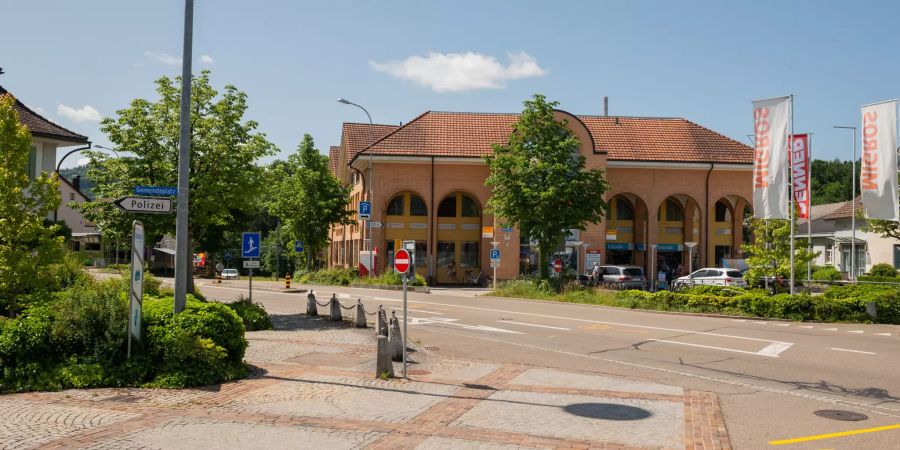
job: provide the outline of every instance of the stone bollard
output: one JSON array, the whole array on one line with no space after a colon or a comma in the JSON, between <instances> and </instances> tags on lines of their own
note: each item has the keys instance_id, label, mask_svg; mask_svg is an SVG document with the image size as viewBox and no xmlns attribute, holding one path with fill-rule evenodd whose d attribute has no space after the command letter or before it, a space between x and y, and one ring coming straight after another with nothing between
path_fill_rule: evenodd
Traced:
<instances>
[{"instance_id":1,"label":"stone bollard","mask_svg":"<svg viewBox=\"0 0 900 450\"><path fill-rule=\"evenodd\" d=\"M366 320L366 316L364 306L361 302L361 299L358 299L358 302L356 306L356 313L355 328L367 328Z\"/></svg>"},{"instance_id":2,"label":"stone bollard","mask_svg":"<svg viewBox=\"0 0 900 450\"><path fill-rule=\"evenodd\" d=\"M873 320L877 319L877 310L875 302L869 301L871 302L867 302L866 307L866 312L869 317Z\"/></svg>"},{"instance_id":3,"label":"stone bollard","mask_svg":"<svg viewBox=\"0 0 900 450\"><path fill-rule=\"evenodd\" d=\"M388 331L386 315L385 311L380 304L377 316L377 323L376 327L377 335L388 337Z\"/></svg>"},{"instance_id":4,"label":"stone bollard","mask_svg":"<svg viewBox=\"0 0 900 450\"><path fill-rule=\"evenodd\" d=\"M399 321L396 317L396 313L394 311L390 320L390 332L389 339L392 361L402 362L403 356L403 349L404 343L402 334L400 328Z\"/></svg>"},{"instance_id":5,"label":"stone bollard","mask_svg":"<svg viewBox=\"0 0 900 450\"><path fill-rule=\"evenodd\" d=\"M307 316L318 316L316 298L312 290L311 290L307 296L308 300L307 307Z\"/></svg>"},{"instance_id":6,"label":"stone bollard","mask_svg":"<svg viewBox=\"0 0 900 450\"><path fill-rule=\"evenodd\" d=\"M291 280L292 278L290 274L289 273L285 275L285 288L286 290L291 288Z\"/></svg>"},{"instance_id":7,"label":"stone bollard","mask_svg":"<svg viewBox=\"0 0 900 450\"><path fill-rule=\"evenodd\" d=\"M333 321L338 322L342 321L342 317L341 308L340 304L336 297L334 293L331 299L330 304L329 320Z\"/></svg>"},{"instance_id":8,"label":"stone bollard","mask_svg":"<svg viewBox=\"0 0 900 450\"><path fill-rule=\"evenodd\" d=\"M377 336L377 343L376 372L376 378L385 377L394 378L393 364L391 360L390 348L387 336Z\"/></svg>"}]
</instances>

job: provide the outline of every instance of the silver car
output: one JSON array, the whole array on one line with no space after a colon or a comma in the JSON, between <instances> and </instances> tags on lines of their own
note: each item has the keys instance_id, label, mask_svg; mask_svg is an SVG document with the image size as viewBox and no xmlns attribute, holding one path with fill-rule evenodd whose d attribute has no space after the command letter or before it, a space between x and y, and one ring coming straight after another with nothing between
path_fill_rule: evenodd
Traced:
<instances>
[{"instance_id":1,"label":"silver car","mask_svg":"<svg viewBox=\"0 0 900 450\"><path fill-rule=\"evenodd\" d=\"M599 285L621 289L644 289L646 286L646 279L642 267L631 265L601 265L600 270Z\"/></svg>"},{"instance_id":2,"label":"silver car","mask_svg":"<svg viewBox=\"0 0 900 450\"><path fill-rule=\"evenodd\" d=\"M747 284L739 270L727 268L704 268L696 271L687 276L677 278L674 283L674 288L678 289L698 285L708 285L729 286L746 288Z\"/></svg>"},{"instance_id":3,"label":"silver car","mask_svg":"<svg viewBox=\"0 0 900 450\"><path fill-rule=\"evenodd\" d=\"M228 279L238 279L239 277L238 270L236 269L224 269L221 273L222 278L227 280Z\"/></svg>"}]
</instances>

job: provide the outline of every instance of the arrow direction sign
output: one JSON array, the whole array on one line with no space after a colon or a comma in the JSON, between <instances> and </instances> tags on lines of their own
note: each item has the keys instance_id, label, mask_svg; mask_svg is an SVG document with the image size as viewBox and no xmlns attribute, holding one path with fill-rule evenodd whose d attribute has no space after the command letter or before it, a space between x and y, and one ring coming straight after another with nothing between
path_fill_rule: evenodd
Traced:
<instances>
[{"instance_id":1,"label":"arrow direction sign","mask_svg":"<svg viewBox=\"0 0 900 450\"><path fill-rule=\"evenodd\" d=\"M148 196L166 197L173 196L173 197L177 195L177 187L157 186L135 186L133 191L135 195Z\"/></svg>"},{"instance_id":2,"label":"arrow direction sign","mask_svg":"<svg viewBox=\"0 0 900 450\"><path fill-rule=\"evenodd\" d=\"M384 224L382 222L374 221L368 221L367 223L367 227L370 228L379 228L383 227Z\"/></svg>"},{"instance_id":3,"label":"arrow direction sign","mask_svg":"<svg viewBox=\"0 0 900 450\"><path fill-rule=\"evenodd\" d=\"M125 212L136 213L144 213L167 214L172 212L172 202L170 198L150 197L128 196L117 199L114 203Z\"/></svg>"}]
</instances>

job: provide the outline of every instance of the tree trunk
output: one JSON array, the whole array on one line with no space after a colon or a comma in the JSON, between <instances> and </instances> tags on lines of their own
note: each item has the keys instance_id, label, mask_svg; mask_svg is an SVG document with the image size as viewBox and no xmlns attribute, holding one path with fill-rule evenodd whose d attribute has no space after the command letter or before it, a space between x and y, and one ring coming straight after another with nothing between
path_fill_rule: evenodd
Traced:
<instances>
[{"instance_id":1,"label":"tree trunk","mask_svg":"<svg viewBox=\"0 0 900 450\"><path fill-rule=\"evenodd\" d=\"M540 278L545 279L549 279L548 255L549 256L545 242L541 241L538 247L538 261Z\"/></svg>"}]
</instances>

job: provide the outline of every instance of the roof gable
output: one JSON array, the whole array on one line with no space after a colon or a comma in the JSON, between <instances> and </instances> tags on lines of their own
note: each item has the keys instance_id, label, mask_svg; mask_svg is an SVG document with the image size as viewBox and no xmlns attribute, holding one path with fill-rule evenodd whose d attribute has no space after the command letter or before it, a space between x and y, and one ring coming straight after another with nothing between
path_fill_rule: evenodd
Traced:
<instances>
[{"instance_id":1,"label":"roof gable","mask_svg":"<svg viewBox=\"0 0 900 450\"><path fill-rule=\"evenodd\" d=\"M31 134L34 136L51 138L69 142L73 145L85 144L89 141L87 137L74 132L52 122L29 108L16 98L14 108L18 114L19 118L19 122L26 126ZM10 94L1 85L0 87L0 95Z\"/></svg>"}]
</instances>

